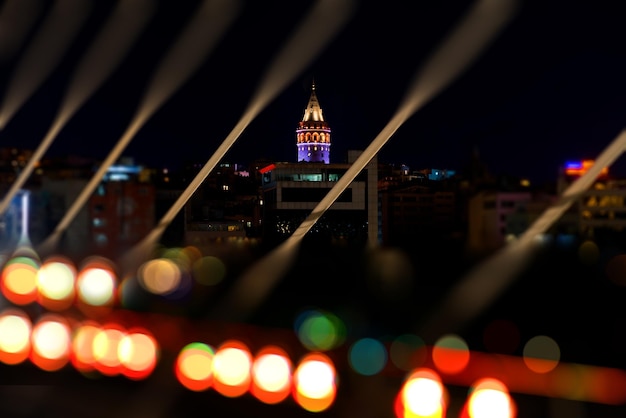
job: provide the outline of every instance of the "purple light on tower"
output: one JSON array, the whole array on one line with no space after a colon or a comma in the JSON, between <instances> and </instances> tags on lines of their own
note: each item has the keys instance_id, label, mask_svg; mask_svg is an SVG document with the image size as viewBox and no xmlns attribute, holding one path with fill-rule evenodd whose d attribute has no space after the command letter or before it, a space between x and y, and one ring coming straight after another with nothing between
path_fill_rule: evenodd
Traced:
<instances>
[{"instance_id":1,"label":"purple light on tower","mask_svg":"<svg viewBox=\"0 0 626 418\"><path fill-rule=\"evenodd\" d=\"M298 155L297 162L321 162L326 164L330 164L331 131L327 123L324 119L323 114L316 95L315 83L313 83L310 98L302 120L298 124L298 129L296 130Z\"/></svg>"}]
</instances>

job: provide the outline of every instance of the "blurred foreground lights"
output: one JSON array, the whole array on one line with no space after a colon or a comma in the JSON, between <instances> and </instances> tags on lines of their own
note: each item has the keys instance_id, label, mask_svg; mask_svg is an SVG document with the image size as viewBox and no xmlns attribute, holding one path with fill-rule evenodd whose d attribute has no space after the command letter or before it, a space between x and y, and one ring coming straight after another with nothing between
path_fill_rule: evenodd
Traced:
<instances>
[{"instance_id":1,"label":"blurred foreground lights","mask_svg":"<svg viewBox=\"0 0 626 418\"><path fill-rule=\"evenodd\" d=\"M39 262L32 258L23 256L11 258L5 265L0 276L0 288L4 296L11 302L17 305L25 305L36 301L37 297L37 273L40 266Z\"/></svg>"},{"instance_id":2,"label":"blurred foreground lights","mask_svg":"<svg viewBox=\"0 0 626 418\"><path fill-rule=\"evenodd\" d=\"M177 357L175 364L175 375L178 381L187 389L198 392L206 390L213 384L213 377L212 364L215 353L213 348L206 344L198 342L193 342L183 347Z\"/></svg>"},{"instance_id":3,"label":"blurred foreground lights","mask_svg":"<svg viewBox=\"0 0 626 418\"><path fill-rule=\"evenodd\" d=\"M223 261L217 257L213 256L204 256L195 261L192 266L192 273L195 281L204 286L212 286L216 285L222 281L226 274L226 267Z\"/></svg>"},{"instance_id":4,"label":"blurred foreground lights","mask_svg":"<svg viewBox=\"0 0 626 418\"><path fill-rule=\"evenodd\" d=\"M451 374L459 373L465 369L469 363L470 357L470 352L467 344L461 337L451 334L443 336L437 340L432 349L432 358L434 363L438 370L444 373Z\"/></svg>"},{"instance_id":5,"label":"blurred foreground lights","mask_svg":"<svg viewBox=\"0 0 626 418\"><path fill-rule=\"evenodd\" d=\"M139 329L128 330L125 336L123 336L118 345L118 355L121 365L121 374L130 379L137 380L143 379L150 375L154 369L157 363L159 352L157 343L155 339L147 330Z\"/></svg>"},{"instance_id":6,"label":"blurred foreground lights","mask_svg":"<svg viewBox=\"0 0 626 418\"><path fill-rule=\"evenodd\" d=\"M247 392L250 386L251 379L252 356L246 345L236 340L230 340L223 343L216 351L213 361L213 367L214 387L216 391L225 396L230 397L237 397L242 395Z\"/></svg>"},{"instance_id":7,"label":"blurred foreground lights","mask_svg":"<svg viewBox=\"0 0 626 418\"><path fill-rule=\"evenodd\" d=\"M31 348L30 356L32 363L41 369L48 371L55 371L60 369L66 365L69 361L71 346L71 329L65 318L54 314L48 314L41 317L32 329L31 338L32 350Z\"/></svg>"},{"instance_id":8,"label":"blurred foreground lights","mask_svg":"<svg viewBox=\"0 0 626 418\"><path fill-rule=\"evenodd\" d=\"M158 360L159 352L158 344L150 332L142 328L134 328L130 330L124 330L121 326L112 323L101 326L91 321L86 321L75 327L71 343L71 363L77 370L84 374L95 371L108 376L115 376L120 374L132 380L141 380L150 375L154 369Z\"/></svg>"},{"instance_id":9,"label":"blurred foreground lights","mask_svg":"<svg viewBox=\"0 0 626 418\"><path fill-rule=\"evenodd\" d=\"M70 360L74 368L83 373L87 373L95 370L96 359L94 355L93 345L95 337L100 331L99 325L93 322L85 321L76 327L73 333L71 347L71 355Z\"/></svg>"},{"instance_id":10,"label":"blurred foreground lights","mask_svg":"<svg viewBox=\"0 0 626 418\"><path fill-rule=\"evenodd\" d=\"M410 374L403 384L396 399L395 407L395 411L397 418L441 418L445 417L447 399L447 394L440 378L438 374L432 370L425 368L419 368Z\"/></svg>"},{"instance_id":11,"label":"blurred foreground lights","mask_svg":"<svg viewBox=\"0 0 626 418\"><path fill-rule=\"evenodd\" d=\"M523 351L523 358L524 362L529 369L537 373L546 373L552 371L558 364L560 360L560 349L557 343L552 338L542 335L531 338L525 345Z\"/></svg>"},{"instance_id":12,"label":"blurred foreground lights","mask_svg":"<svg viewBox=\"0 0 626 418\"><path fill-rule=\"evenodd\" d=\"M378 340L371 338L363 338L353 343L349 351L348 359L353 370L362 375L369 376L377 374L383 370L387 363L388 356L385 346Z\"/></svg>"},{"instance_id":13,"label":"blurred foreground lights","mask_svg":"<svg viewBox=\"0 0 626 418\"><path fill-rule=\"evenodd\" d=\"M138 279L141 285L148 291L154 294L161 295L166 295L175 291L181 283L182 277L182 273L179 267L174 261L164 258L160 258L147 261L138 269Z\"/></svg>"},{"instance_id":14,"label":"blurred foreground lights","mask_svg":"<svg viewBox=\"0 0 626 418\"><path fill-rule=\"evenodd\" d=\"M0 314L0 361L5 364L13 365L21 363L28 358L31 346L30 340L32 324L28 316L21 310L11 308L4 311Z\"/></svg>"},{"instance_id":15,"label":"blurred foreground lights","mask_svg":"<svg viewBox=\"0 0 626 418\"><path fill-rule=\"evenodd\" d=\"M407 372L423 365L427 358L428 350L422 338L414 334L404 334L395 338L392 342L389 350L389 354L392 362L398 369L403 370Z\"/></svg>"},{"instance_id":16,"label":"blurred foreground lights","mask_svg":"<svg viewBox=\"0 0 626 418\"><path fill-rule=\"evenodd\" d=\"M294 382L293 395L297 403L304 409L311 412L320 412L329 408L335 400L337 388L336 385L336 370L330 358L321 353L309 353L301 359L294 373L293 378Z\"/></svg>"},{"instance_id":17,"label":"blurred foreground lights","mask_svg":"<svg viewBox=\"0 0 626 418\"><path fill-rule=\"evenodd\" d=\"M345 341L346 330L343 321L333 314L322 310L311 309L303 312L297 317L294 326L295 331L299 339L303 346L312 351L326 351L337 347Z\"/></svg>"},{"instance_id":18,"label":"blurred foreground lights","mask_svg":"<svg viewBox=\"0 0 626 418\"><path fill-rule=\"evenodd\" d=\"M105 324L95 335L92 342L93 355L95 360L94 365L95 369L101 373L108 376L114 376L121 373L121 361L118 353L119 345L125 335L125 331L117 324Z\"/></svg>"},{"instance_id":19,"label":"blurred foreground lights","mask_svg":"<svg viewBox=\"0 0 626 418\"><path fill-rule=\"evenodd\" d=\"M76 280L77 294L79 301L87 305L100 307L103 306L109 306L114 303L117 284L117 278L111 267L103 261L93 260L86 263L79 273Z\"/></svg>"},{"instance_id":20,"label":"blurred foreground lights","mask_svg":"<svg viewBox=\"0 0 626 418\"><path fill-rule=\"evenodd\" d=\"M275 404L280 402L287 398L291 392L292 374L292 363L285 351L278 347L274 346L269 346L262 349L255 357L252 367L252 381L251 394L265 404Z\"/></svg>"},{"instance_id":21,"label":"blurred foreground lights","mask_svg":"<svg viewBox=\"0 0 626 418\"><path fill-rule=\"evenodd\" d=\"M73 264L68 260L60 257L55 257L45 261L37 273L37 280L39 303L47 309L54 311L58 311L67 309L73 304L75 295L75 290L76 270Z\"/></svg>"},{"instance_id":22,"label":"blurred foreground lights","mask_svg":"<svg viewBox=\"0 0 626 418\"><path fill-rule=\"evenodd\" d=\"M514 418L516 415L516 408L507 388L503 383L496 379L488 378L484 378L475 383L470 389L470 393L465 408L467 413L461 416L472 418Z\"/></svg>"}]
</instances>

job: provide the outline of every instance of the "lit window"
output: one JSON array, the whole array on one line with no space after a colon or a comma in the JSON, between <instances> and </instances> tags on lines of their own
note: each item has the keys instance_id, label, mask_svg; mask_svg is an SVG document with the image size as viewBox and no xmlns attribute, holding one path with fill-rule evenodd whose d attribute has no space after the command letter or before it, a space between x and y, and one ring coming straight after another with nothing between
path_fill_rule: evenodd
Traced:
<instances>
[{"instance_id":1,"label":"lit window","mask_svg":"<svg viewBox=\"0 0 626 418\"><path fill-rule=\"evenodd\" d=\"M107 238L106 234L101 233L97 233L94 238L95 242L98 246L104 246L106 245L108 241L108 236Z\"/></svg>"},{"instance_id":2,"label":"lit window","mask_svg":"<svg viewBox=\"0 0 626 418\"><path fill-rule=\"evenodd\" d=\"M94 218L93 221L93 226L96 227L104 227L106 224L106 219L100 218Z\"/></svg>"},{"instance_id":3,"label":"lit window","mask_svg":"<svg viewBox=\"0 0 626 418\"><path fill-rule=\"evenodd\" d=\"M228 191L229 190L229 186L227 185L223 185L222 187L224 191Z\"/></svg>"}]
</instances>

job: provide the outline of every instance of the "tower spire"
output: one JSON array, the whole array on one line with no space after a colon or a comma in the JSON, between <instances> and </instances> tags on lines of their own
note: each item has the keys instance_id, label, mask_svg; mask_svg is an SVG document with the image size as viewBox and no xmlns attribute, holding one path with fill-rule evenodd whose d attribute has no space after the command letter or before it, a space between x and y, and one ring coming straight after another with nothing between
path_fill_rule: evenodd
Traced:
<instances>
[{"instance_id":1,"label":"tower spire","mask_svg":"<svg viewBox=\"0 0 626 418\"><path fill-rule=\"evenodd\" d=\"M311 93L310 98L306 109L305 110L304 115L302 121L324 121L322 110L317 97L316 92L315 81L312 82Z\"/></svg>"},{"instance_id":2,"label":"tower spire","mask_svg":"<svg viewBox=\"0 0 626 418\"><path fill-rule=\"evenodd\" d=\"M330 135L331 131L327 123L324 119L322 110L317 97L315 82L313 78L310 97L302 119L299 123L296 131L298 155L298 161L313 162L322 162L328 164L330 161Z\"/></svg>"}]
</instances>

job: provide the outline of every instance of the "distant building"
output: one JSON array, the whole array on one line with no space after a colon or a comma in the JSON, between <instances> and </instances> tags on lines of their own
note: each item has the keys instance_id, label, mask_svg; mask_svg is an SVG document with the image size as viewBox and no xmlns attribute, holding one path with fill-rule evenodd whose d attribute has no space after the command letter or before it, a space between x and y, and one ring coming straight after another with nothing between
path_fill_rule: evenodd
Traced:
<instances>
[{"instance_id":1,"label":"distant building","mask_svg":"<svg viewBox=\"0 0 626 418\"><path fill-rule=\"evenodd\" d=\"M147 236L155 225L155 189L153 185L147 182L142 182L135 178L120 178L115 176L116 180L109 179L101 183L90 199L88 205L90 223L89 228L92 244L97 253L117 257Z\"/></svg>"},{"instance_id":2,"label":"distant building","mask_svg":"<svg viewBox=\"0 0 626 418\"><path fill-rule=\"evenodd\" d=\"M402 182L389 187L380 188L379 195L381 214L381 231L382 243L388 245L399 245L407 247L417 247L437 243L459 241L463 239L465 233L460 214L461 207L456 190L456 182L445 183L440 181L421 179Z\"/></svg>"},{"instance_id":3,"label":"distant building","mask_svg":"<svg viewBox=\"0 0 626 418\"><path fill-rule=\"evenodd\" d=\"M0 218L0 262L4 262L9 255L20 245L30 245L29 227L30 211L30 191L22 190L16 193L5 211Z\"/></svg>"},{"instance_id":4,"label":"distant building","mask_svg":"<svg viewBox=\"0 0 626 418\"><path fill-rule=\"evenodd\" d=\"M581 238L598 240L605 239L625 241L622 236L626 228L626 179L616 178L610 175L608 167L604 167L597 178L589 188L579 195L578 200L571 206L577 217L578 234ZM563 193L573 182L586 173L589 168L594 164L594 160L584 160L580 161L570 162L565 164L560 173L558 184L559 193Z\"/></svg>"},{"instance_id":5,"label":"distant building","mask_svg":"<svg viewBox=\"0 0 626 418\"><path fill-rule=\"evenodd\" d=\"M92 195L76 215L65 231L59 244L63 253L71 257L83 257L87 255L100 255L108 257L117 257L149 234L155 224L155 188L143 167L137 165L131 160L124 159L118 164L111 166ZM86 172L70 163L57 162L52 165L47 165L42 175L41 186L33 192L33 213L45 214L46 224L36 229L36 237L32 243L41 242L52 232L87 185L95 167Z\"/></svg>"},{"instance_id":6,"label":"distant building","mask_svg":"<svg viewBox=\"0 0 626 418\"><path fill-rule=\"evenodd\" d=\"M359 155L360 151L350 151L348 163L296 163L280 162L261 168L263 199L263 222L264 228L263 237L269 240L281 240L290 236L311 213L349 168ZM309 232L311 236L327 240L341 240L362 242L374 246L379 244L377 181L377 162L375 157L313 226Z\"/></svg>"},{"instance_id":7,"label":"distant building","mask_svg":"<svg viewBox=\"0 0 626 418\"><path fill-rule=\"evenodd\" d=\"M527 211L528 206L532 200L532 195L530 191L521 192L513 191L486 190L479 192L470 199L468 209L468 226L467 249L472 254L487 253L503 246L507 241L507 236L513 232L524 228L512 225L508 218L516 213Z\"/></svg>"},{"instance_id":8,"label":"distant building","mask_svg":"<svg viewBox=\"0 0 626 418\"><path fill-rule=\"evenodd\" d=\"M202 246L210 244L218 240L240 239L260 236L261 225L259 180L245 167L238 164L222 163L213 170L189 200L184 209L184 241L187 245Z\"/></svg>"}]
</instances>

